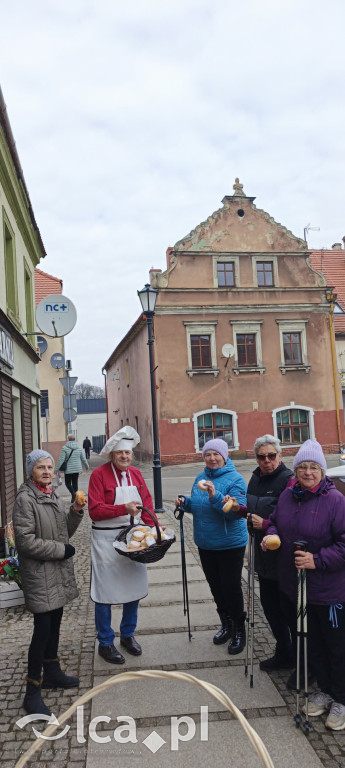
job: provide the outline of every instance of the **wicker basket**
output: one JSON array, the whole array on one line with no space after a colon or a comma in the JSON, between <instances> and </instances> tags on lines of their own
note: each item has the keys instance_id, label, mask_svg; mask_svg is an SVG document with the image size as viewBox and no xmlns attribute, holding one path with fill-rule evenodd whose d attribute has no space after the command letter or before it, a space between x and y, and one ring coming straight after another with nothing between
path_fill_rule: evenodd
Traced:
<instances>
[{"instance_id":1,"label":"wicker basket","mask_svg":"<svg viewBox=\"0 0 345 768\"><path fill-rule=\"evenodd\" d=\"M153 563L163 558L166 552L176 540L175 536L169 539L162 540L158 521L156 515L146 508L141 506L141 510L146 512L152 519L154 521L157 533L157 542L146 549L138 551L126 551L120 548L115 547L116 552L137 562L146 563ZM138 524L134 525L134 519L131 515L130 521L130 525L123 529L120 534L116 537L115 541L126 543L128 533Z\"/></svg>"}]
</instances>

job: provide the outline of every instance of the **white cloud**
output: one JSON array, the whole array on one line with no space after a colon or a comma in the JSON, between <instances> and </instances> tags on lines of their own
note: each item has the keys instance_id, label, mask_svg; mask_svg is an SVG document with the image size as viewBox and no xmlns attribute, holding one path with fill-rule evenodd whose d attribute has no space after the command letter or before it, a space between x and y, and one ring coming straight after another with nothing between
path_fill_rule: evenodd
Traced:
<instances>
[{"instance_id":1,"label":"white cloud","mask_svg":"<svg viewBox=\"0 0 345 768\"><path fill-rule=\"evenodd\" d=\"M328 247L343 236L344 114L342 99L344 76L343 35L345 15L343 0L334 0L330 8L320 0L253 0L240 4L234 0L174 0L129 0L126 4L118 0L18 0L13 4L2 4L0 62L3 91L34 211L48 254L41 268L64 279L64 291L78 307L78 324L65 342L75 376L101 384L101 366L141 311L136 291L146 283L151 266L164 268L166 247L175 243L220 206L223 195L231 194L234 177L239 175L248 195L257 196L256 203L300 237L309 221L321 231L309 233L309 244Z\"/></svg>"}]
</instances>

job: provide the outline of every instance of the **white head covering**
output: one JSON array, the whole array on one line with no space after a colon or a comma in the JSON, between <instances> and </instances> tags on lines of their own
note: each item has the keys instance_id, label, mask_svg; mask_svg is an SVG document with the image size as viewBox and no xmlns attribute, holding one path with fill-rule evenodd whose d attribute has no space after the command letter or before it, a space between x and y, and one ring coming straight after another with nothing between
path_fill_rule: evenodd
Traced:
<instances>
[{"instance_id":1,"label":"white head covering","mask_svg":"<svg viewBox=\"0 0 345 768\"><path fill-rule=\"evenodd\" d=\"M140 441L140 437L136 430L127 424L119 430L111 437L110 437L101 451L99 455L105 455L109 456L113 451L128 450L132 450Z\"/></svg>"}]
</instances>

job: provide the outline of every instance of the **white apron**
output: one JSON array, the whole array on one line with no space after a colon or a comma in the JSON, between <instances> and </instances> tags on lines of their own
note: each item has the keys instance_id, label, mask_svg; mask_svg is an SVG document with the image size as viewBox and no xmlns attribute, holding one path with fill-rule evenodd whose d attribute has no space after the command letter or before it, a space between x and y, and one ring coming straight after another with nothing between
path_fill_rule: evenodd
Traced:
<instances>
[{"instance_id":1,"label":"white apron","mask_svg":"<svg viewBox=\"0 0 345 768\"><path fill-rule=\"evenodd\" d=\"M119 531L130 524L130 515L126 515L101 521L94 521L92 525L91 542L91 583L90 596L94 602L110 604L121 604L141 599L148 594L148 587L147 570L145 564L136 562L118 553L112 545ZM132 484L129 470L130 485L120 485L114 468L111 463L117 485L115 493L114 505L126 504L134 500L142 505L142 500L136 486ZM134 519L135 523L140 520L140 511Z\"/></svg>"}]
</instances>

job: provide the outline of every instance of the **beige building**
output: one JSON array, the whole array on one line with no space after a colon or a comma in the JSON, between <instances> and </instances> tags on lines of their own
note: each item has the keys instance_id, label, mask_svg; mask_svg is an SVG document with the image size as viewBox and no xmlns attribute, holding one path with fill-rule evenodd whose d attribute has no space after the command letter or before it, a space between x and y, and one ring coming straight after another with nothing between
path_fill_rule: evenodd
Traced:
<instances>
[{"instance_id":1,"label":"beige building","mask_svg":"<svg viewBox=\"0 0 345 768\"><path fill-rule=\"evenodd\" d=\"M67 425L63 418L63 400L64 390L59 379L65 375L64 365L59 368L53 366L64 362L64 337L49 337L38 331L38 341L40 345L41 359L39 366L39 379L41 399L40 404L40 434L42 449L50 451L56 462L67 437ZM63 285L62 280L35 268L35 302L37 306L43 298L51 294L62 294Z\"/></svg>"},{"instance_id":2,"label":"beige building","mask_svg":"<svg viewBox=\"0 0 345 768\"><path fill-rule=\"evenodd\" d=\"M217 436L226 440L233 455L251 455L255 437L265 433L275 434L282 442L285 453L294 453L307 437L317 437L326 452L336 452L344 441L343 410L336 407L341 401L340 375L332 376L332 339L329 326L330 303L326 277L311 265L307 242L296 237L264 211L256 208L253 197L247 197L237 178L233 194L223 197L223 206L167 251L167 268L150 270L151 285L159 290L154 321L157 400L161 457L164 464L199 460L204 441ZM137 428L141 436L140 455L152 456L152 432L146 322L139 318L106 362L109 434L127 422Z\"/></svg>"},{"instance_id":3,"label":"beige building","mask_svg":"<svg viewBox=\"0 0 345 768\"><path fill-rule=\"evenodd\" d=\"M4 526L11 519L13 505L17 489L24 479L25 455L39 445L39 404L40 392L38 380L38 369L39 357L36 345L34 314L34 271L45 251L34 215L12 133L3 96L0 89L0 305L0 534L3 535Z\"/></svg>"}]
</instances>

